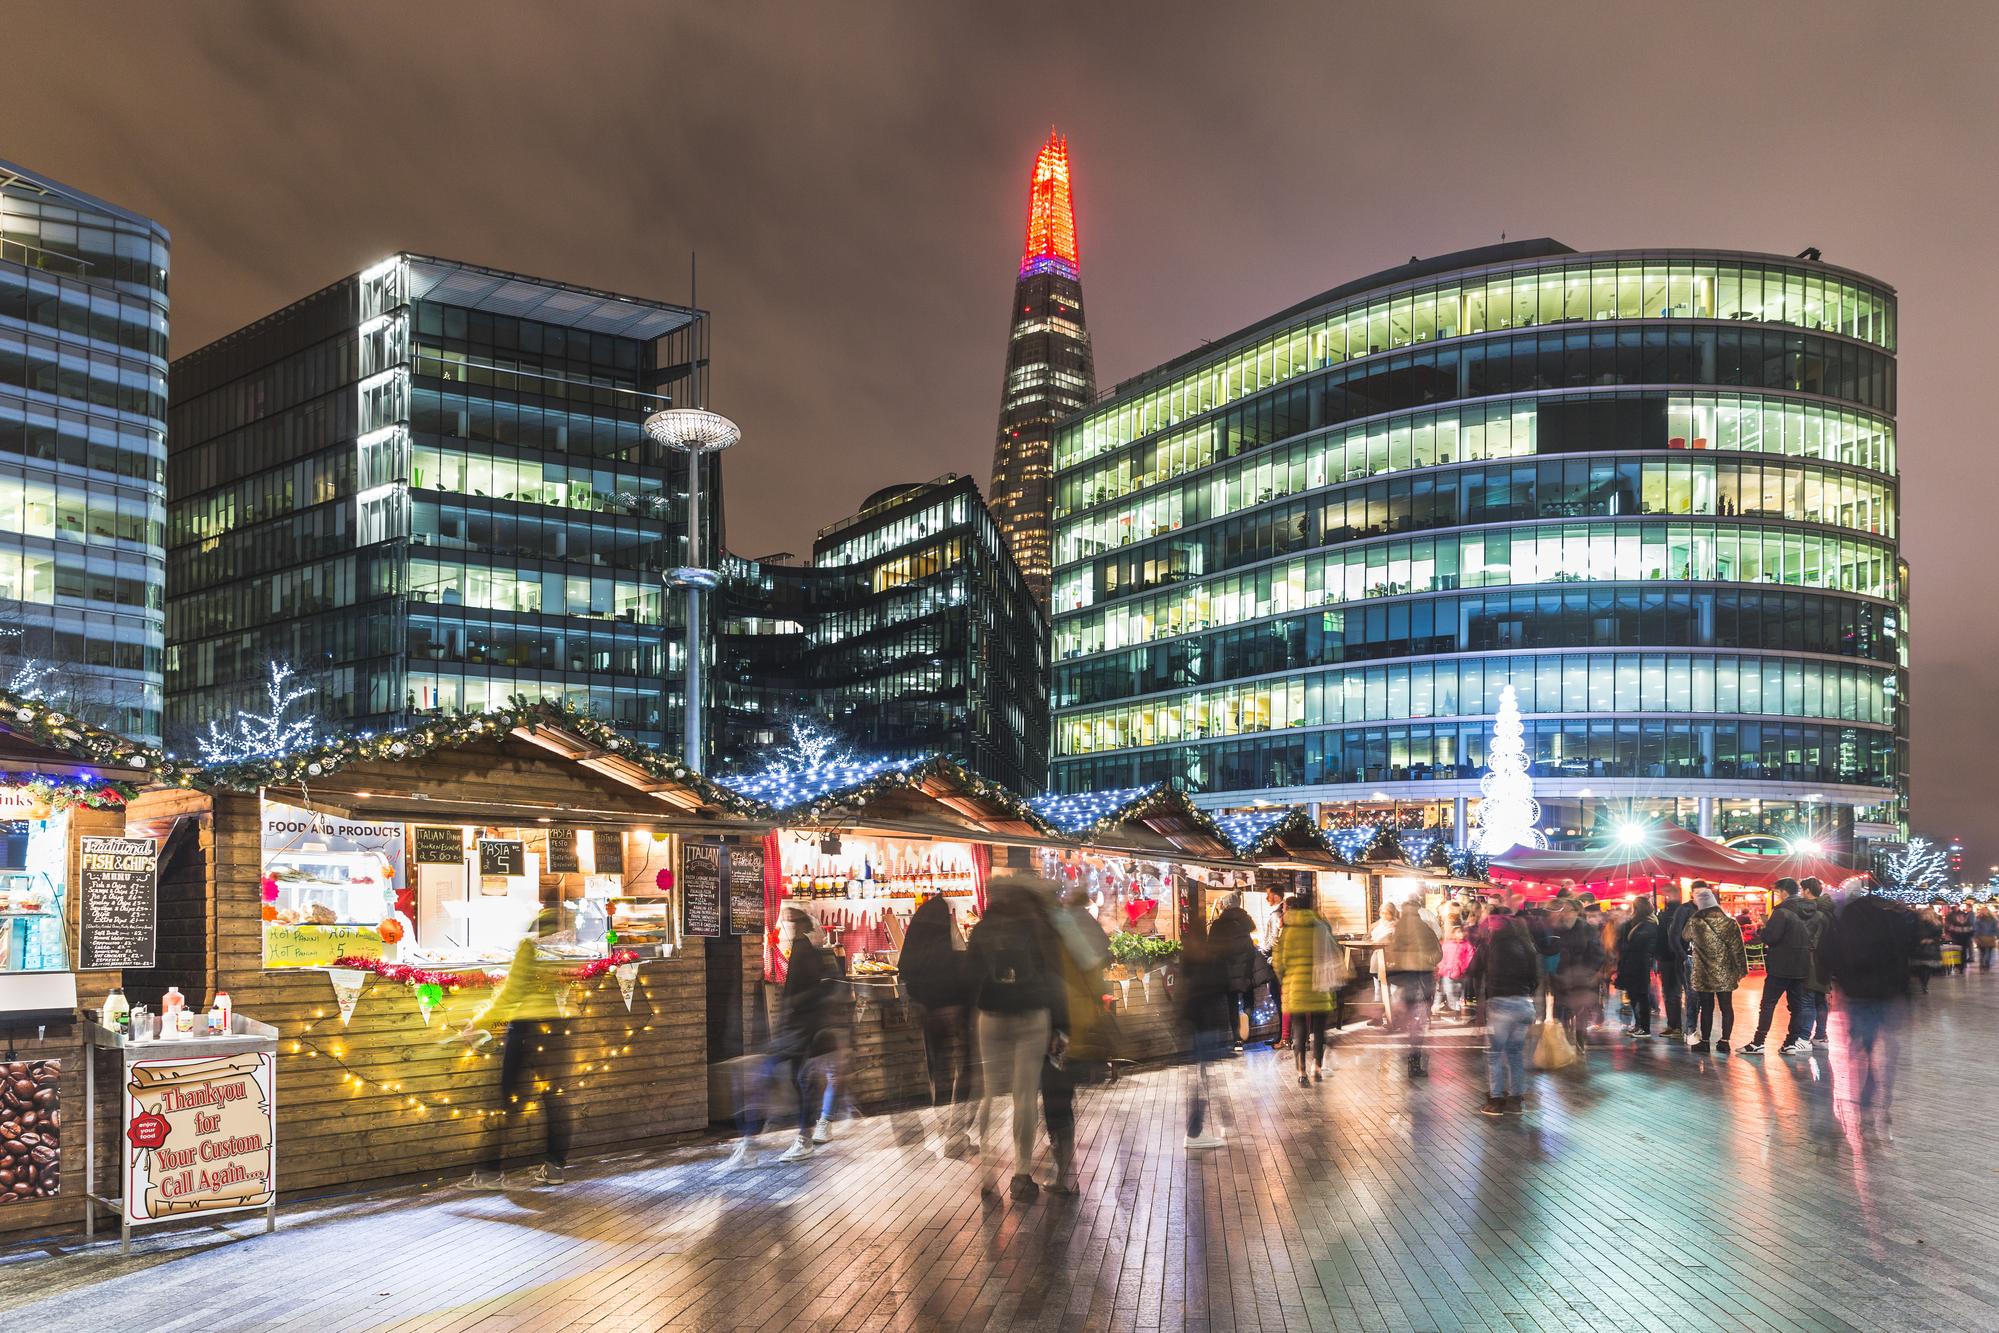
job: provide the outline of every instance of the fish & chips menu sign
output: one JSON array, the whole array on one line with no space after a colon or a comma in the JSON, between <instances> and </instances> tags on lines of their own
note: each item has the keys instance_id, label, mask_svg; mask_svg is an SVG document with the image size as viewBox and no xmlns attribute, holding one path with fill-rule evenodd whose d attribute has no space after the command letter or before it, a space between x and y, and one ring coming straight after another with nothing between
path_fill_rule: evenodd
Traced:
<instances>
[{"instance_id":1,"label":"fish & chips menu sign","mask_svg":"<svg viewBox=\"0 0 1999 1333\"><path fill-rule=\"evenodd\" d=\"M274 1055L268 1051L184 1059L134 1060L128 1065L124 1199L126 1218L135 1223L188 1214L263 1207L271 1200L275 1178Z\"/></svg>"}]
</instances>

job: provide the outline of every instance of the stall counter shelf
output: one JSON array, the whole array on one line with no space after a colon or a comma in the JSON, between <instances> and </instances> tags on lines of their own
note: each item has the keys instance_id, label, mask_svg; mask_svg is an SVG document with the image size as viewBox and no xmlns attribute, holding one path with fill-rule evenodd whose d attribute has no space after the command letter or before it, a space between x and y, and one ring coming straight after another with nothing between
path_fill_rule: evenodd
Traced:
<instances>
[{"instance_id":1,"label":"stall counter shelf","mask_svg":"<svg viewBox=\"0 0 1999 1333\"><path fill-rule=\"evenodd\" d=\"M177 1209L157 1217L135 1216L126 1186L131 1174L124 1169L125 1147L112 1145L122 1166L114 1178L119 1192L115 1196L98 1192L95 1115L85 1115L86 1165L84 1211L86 1236L93 1236L99 1206L115 1211L120 1220L121 1254L129 1254L133 1226L250 1211L264 1211L267 1234L276 1230L275 1150L275 1064L279 1035L277 1028L233 1012L228 1035L159 1039L160 1015L147 1015L146 1022L155 1034L150 1040L134 1041L126 1033L89 1019L83 1022L88 1045L86 1057L86 1107L96 1107L97 1057L101 1052L118 1052L119 1059L122 1140L135 1147L143 1146L145 1135L134 1135L133 1098L125 1093L133 1081L134 1066L147 1061L203 1059L236 1056L269 1056L272 1069L269 1094L262 1112L269 1127L262 1147L268 1166L262 1200L239 1205Z\"/></svg>"}]
</instances>

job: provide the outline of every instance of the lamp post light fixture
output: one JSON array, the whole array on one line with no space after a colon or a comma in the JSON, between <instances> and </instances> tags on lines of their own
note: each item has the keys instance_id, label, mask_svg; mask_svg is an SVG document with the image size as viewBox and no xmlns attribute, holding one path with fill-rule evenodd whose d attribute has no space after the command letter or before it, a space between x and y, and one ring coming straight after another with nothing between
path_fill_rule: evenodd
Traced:
<instances>
[{"instance_id":1,"label":"lamp post light fixture","mask_svg":"<svg viewBox=\"0 0 1999 1333\"><path fill-rule=\"evenodd\" d=\"M690 565L667 569L662 576L666 588L684 588L687 596L687 651L683 758L696 773L705 773L702 727L702 643L700 609L701 591L717 587L718 574L705 566L701 550L700 501L701 457L736 445L742 434L734 422L717 413L701 408L670 408L650 414L641 426L649 438L666 447L689 454L688 549Z\"/></svg>"}]
</instances>

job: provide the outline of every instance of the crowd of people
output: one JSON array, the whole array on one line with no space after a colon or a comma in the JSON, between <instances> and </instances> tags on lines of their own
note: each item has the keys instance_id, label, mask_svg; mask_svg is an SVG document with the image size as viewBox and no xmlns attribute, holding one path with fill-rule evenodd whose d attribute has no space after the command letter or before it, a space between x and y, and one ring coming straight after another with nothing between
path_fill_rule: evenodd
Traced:
<instances>
[{"instance_id":1,"label":"crowd of people","mask_svg":"<svg viewBox=\"0 0 1999 1333\"><path fill-rule=\"evenodd\" d=\"M1614 906L1569 890L1534 905L1505 889L1432 907L1420 897L1385 905L1368 950L1387 1029L1406 1038L1408 1077L1427 1078L1428 1031L1433 1020L1484 1028L1488 1095L1478 1111L1496 1117L1525 1111L1529 1037L1552 1026L1578 1052L1610 1040L1609 1006L1618 1004L1624 1040L1673 1042L1696 1054L1730 1054L1736 1028L1735 995L1751 972L1751 944L1761 953L1763 980L1753 1036L1732 1053L1807 1055L1824 1044L1837 995L1870 1128L1884 1129L1898 1054L1896 1004L1944 962L1943 940L1990 969L1999 933L1992 911L1919 912L1860 887L1829 892L1817 881L1780 879L1768 920L1747 923L1725 911L1713 886L1698 881ZM928 1081L946 1157L979 1157L982 1191L998 1193L1006 1153L995 1122L1011 1117L1011 1196L1076 1193L1075 1093L1111 1076L1120 1047L1107 935L1081 892L1014 870L993 876L986 910L966 937L942 897L924 902L910 922L899 962L903 983L921 1012ZM1185 920L1171 993L1191 1036L1194 1069L1184 1144L1193 1151L1222 1147L1228 1131L1212 1117L1211 1064L1250 1040L1256 991L1267 983L1282 1019L1275 1046L1288 1052L1300 1087L1322 1081L1342 999L1365 979L1348 971L1349 951L1308 897L1271 895L1265 949L1239 891ZM787 904L780 929L788 963L772 1034L741 1097L740 1138L729 1164L752 1167L774 1088L789 1087L797 1098L797 1135L779 1161L804 1161L829 1139L845 1034L833 996L839 979L823 930L808 908ZM1055 1168L1045 1187L1030 1172L1043 1125ZM1782 1039L1772 1038L1779 1005L1786 1011Z\"/></svg>"}]
</instances>

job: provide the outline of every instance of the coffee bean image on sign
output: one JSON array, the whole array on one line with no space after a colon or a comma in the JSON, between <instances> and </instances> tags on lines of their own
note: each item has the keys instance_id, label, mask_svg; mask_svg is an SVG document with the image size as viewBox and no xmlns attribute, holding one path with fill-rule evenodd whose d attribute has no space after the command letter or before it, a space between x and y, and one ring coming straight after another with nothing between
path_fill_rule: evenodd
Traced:
<instances>
[{"instance_id":1,"label":"coffee bean image on sign","mask_svg":"<svg viewBox=\"0 0 1999 1333\"><path fill-rule=\"evenodd\" d=\"M149 838L85 837L81 837L78 873L81 934L80 970L154 968L157 918L157 841Z\"/></svg>"},{"instance_id":2,"label":"coffee bean image on sign","mask_svg":"<svg viewBox=\"0 0 1999 1333\"><path fill-rule=\"evenodd\" d=\"M61 1121L59 1086L61 1063L58 1059L0 1062L0 1205L59 1196L61 1183L59 1132Z\"/></svg>"}]
</instances>

